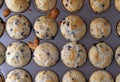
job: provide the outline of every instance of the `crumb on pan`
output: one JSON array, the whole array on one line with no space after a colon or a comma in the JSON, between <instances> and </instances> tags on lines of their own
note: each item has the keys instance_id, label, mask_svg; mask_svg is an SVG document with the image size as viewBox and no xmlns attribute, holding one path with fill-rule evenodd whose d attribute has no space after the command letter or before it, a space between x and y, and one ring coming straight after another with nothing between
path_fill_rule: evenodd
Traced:
<instances>
[{"instance_id":1,"label":"crumb on pan","mask_svg":"<svg viewBox=\"0 0 120 82\"><path fill-rule=\"evenodd\" d=\"M4 8L3 15L4 17L8 17L6 16L10 15L11 11L7 8L5 10Z\"/></svg>"},{"instance_id":2,"label":"crumb on pan","mask_svg":"<svg viewBox=\"0 0 120 82\"><path fill-rule=\"evenodd\" d=\"M58 8L54 8L50 13L49 12L47 16L52 17L50 18L56 19L58 17L59 13L59 12Z\"/></svg>"},{"instance_id":3,"label":"crumb on pan","mask_svg":"<svg viewBox=\"0 0 120 82\"><path fill-rule=\"evenodd\" d=\"M36 48L39 44L39 39L36 37L33 42L28 42L28 46L33 50L37 49Z\"/></svg>"},{"instance_id":4,"label":"crumb on pan","mask_svg":"<svg viewBox=\"0 0 120 82\"><path fill-rule=\"evenodd\" d=\"M57 22L59 26L61 25L62 21L59 21Z\"/></svg>"}]
</instances>

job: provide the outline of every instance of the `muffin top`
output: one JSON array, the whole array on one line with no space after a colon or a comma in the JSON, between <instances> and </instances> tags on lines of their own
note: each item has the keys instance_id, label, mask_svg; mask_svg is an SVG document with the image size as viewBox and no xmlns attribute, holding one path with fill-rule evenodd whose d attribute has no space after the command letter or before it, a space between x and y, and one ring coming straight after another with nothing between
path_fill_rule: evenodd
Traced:
<instances>
[{"instance_id":1,"label":"muffin top","mask_svg":"<svg viewBox=\"0 0 120 82\"><path fill-rule=\"evenodd\" d=\"M110 6L110 0L90 0L90 5L92 9L95 13L101 13L107 10Z\"/></svg>"},{"instance_id":2,"label":"muffin top","mask_svg":"<svg viewBox=\"0 0 120 82\"><path fill-rule=\"evenodd\" d=\"M113 52L110 46L107 46L109 45L104 42L100 42L96 44L95 44L90 48L89 53L89 59L92 64L96 67L100 68L104 68L109 66L111 64L113 56Z\"/></svg>"},{"instance_id":3,"label":"muffin top","mask_svg":"<svg viewBox=\"0 0 120 82\"><path fill-rule=\"evenodd\" d=\"M84 1L85 0L62 0L63 5L64 7L67 11L72 12L77 11L82 8Z\"/></svg>"},{"instance_id":4,"label":"muffin top","mask_svg":"<svg viewBox=\"0 0 120 82\"><path fill-rule=\"evenodd\" d=\"M26 71L22 69L15 69L11 71L7 74L7 76L6 81L4 82L32 82L32 79L29 73Z\"/></svg>"},{"instance_id":5,"label":"muffin top","mask_svg":"<svg viewBox=\"0 0 120 82\"><path fill-rule=\"evenodd\" d=\"M31 0L10 0L12 1L8 0L5 0L6 5L11 11L16 12L22 12L26 10L27 10L30 5Z\"/></svg>"},{"instance_id":6,"label":"muffin top","mask_svg":"<svg viewBox=\"0 0 120 82\"><path fill-rule=\"evenodd\" d=\"M54 20L50 17L46 16L42 16L40 17L35 21L34 26L34 30L37 37L41 39L50 39L54 38L56 34L58 29L57 30L57 25L55 21L56 20Z\"/></svg>"},{"instance_id":7,"label":"muffin top","mask_svg":"<svg viewBox=\"0 0 120 82\"><path fill-rule=\"evenodd\" d=\"M29 36L29 35L31 31L31 25L29 21L25 16L21 15L14 15L9 18L8 19L6 23L6 30L8 34L11 38L19 40L17 39L23 39Z\"/></svg>"},{"instance_id":8,"label":"muffin top","mask_svg":"<svg viewBox=\"0 0 120 82\"><path fill-rule=\"evenodd\" d=\"M41 71L37 74L35 78L35 82L59 82L58 76L56 75L57 74L50 70L44 70L46 71Z\"/></svg>"},{"instance_id":9,"label":"muffin top","mask_svg":"<svg viewBox=\"0 0 120 82\"><path fill-rule=\"evenodd\" d=\"M109 22L104 18L97 18L93 20L90 25L90 32L91 34L94 38L99 39L105 38L109 36L111 32L111 26Z\"/></svg>"},{"instance_id":10,"label":"muffin top","mask_svg":"<svg viewBox=\"0 0 120 82\"><path fill-rule=\"evenodd\" d=\"M56 46L51 43L41 43L35 50L33 54L34 54L34 58L35 64L36 62L39 66L44 67L48 67L52 66L56 64L59 58L59 52Z\"/></svg>"},{"instance_id":11,"label":"muffin top","mask_svg":"<svg viewBox=\"0 0 120 82\"><path fill-rule=\"evenodd\" d=\"M71 70L67 72L66 72L62 79L62 82L86 82L86 78L85 77L80 71L76 70Z\"/></svg>"},{"instance_id":12,"label":"muffin top","mask_svg":"<svg viewBox=\"0 0 120 82\"><path fill-rule=\"evenodd\" d=\"M27 44L26 44L23 42L15 42L11 43L10 45L8 45L6 53L6 62L10 65L16 67L20 67L24 66L29 63L29 62L31 59L31 51Z\"/></svg>"},{"instance_id":13,"label":"muffin top","mask_svg":"<svg viewBox=\"0 0 120 82\"><path fill-rule=\"evenodd\" d=\"M85 35L86 31L86 25L84 21L78 16L74 15L70 15L68 16L63 20L62 21L62 22L60 26L61 32L65 39L66 38L67 40L74 41L78 41L79 40Z\"/></svg>"},{"instance_id":14,"label":"muffin top","mask_svg":"<svg viewBox=\"0 0 120 82\"><path fill-rule=\"evenodd\" d=\"M56 5L57 4L57 0L35 0L35 4L38 10L43 11L49 11L53 9Z\"/></svg>"},{"instance_id":15,"label":"muffin top","mask_svg":"<svg viewBox=\"0 0 120 82\"><path fill-rule=\"evenodd\" d=\"M64 64L69 67L71 68L75 68L81 66L85 63L87 56L87 54L85 48L80 44L75 43L77 42L72 42L68 43L64 45L62 50L61 53L61 58Z\"/></svg>"},{"instance_id":16,"label":"muffin top","mask_svg":"<svg viewBox=\"0 0 120 82\"><path fill-rule=\"evenodd\" d=\"M111 74L104 70L97 70L99 71L95 71L90 77L89 82L114 82L113 77L112 78Z\"/></svg>"}]
</instances>

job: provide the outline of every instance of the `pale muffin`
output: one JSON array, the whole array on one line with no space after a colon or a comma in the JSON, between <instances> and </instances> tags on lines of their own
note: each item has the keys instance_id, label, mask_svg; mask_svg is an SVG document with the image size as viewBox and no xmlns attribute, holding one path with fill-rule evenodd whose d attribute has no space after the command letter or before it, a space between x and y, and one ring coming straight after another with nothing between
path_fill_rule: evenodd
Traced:
<instances>
[{"instance_id":1,"label":"pale muffin","mask_svg":"<svg viewBox=\"0 0 120 82\"><path fill-rule=\"evenodd\" d=\"M95 13L101 13L107 10L110 6L110 4L111 0L89 0L90 4L90 6Z\"/></svg>"},{"instance_id":2,"label":"pale muffin","mask_svg":"<svg viewBox=\"0 0 120 82\"><path fill-rule=\"evenodd\" d=\"M5 0L6 5L11 11L16 12L22 12L28 9L30 5L31 0Z\"/></svg>"},{"instance_id":3,"label":"pale muffin","mask_svg":"<svg viewBox=\"0 0 120 82\"><path fill-rule=\"evenodd\" d=\"M59 82L58 76L56 75L57 74L50 70L44 70L46 71L41 71L37 74L35 78L35 82Z\"/></svg>"},{"instance_id":4,"label":"pale muffin","mask_svg":"<svg viewBox=\"0 0 120 82\"><path fill-rule=\"evenodd\" d=\"M90 61L95 67L100 68L104 68L108 67L111 63L113 58L113 52L110 46L104 42L100 42L96 44L95 44L90 48L89 53L89 59Z\"/></svg>"},{"instance_id":5,"label":"pale muffin","mask_svg":"<svg viewBox=\"0 0 120 82\"><path fill-rule=\"evenodd\" d=\"M84 1L85 0L62 0L63 5L66 10L70 12L74 12L80 10L82 8Z\"/></svg>"},{"instance_id":6,"label":"pale muffin","mask_svg":"<svg viewBox=\"0 0 120 82\"><path fill-rule=\"evenodd\" d=\"M38 18L37 18L34 24L34 30L37 37L41 39L53 39L55 36L58 30L57 25L55 21L56 20L54 20L51 18L47 16L42 16Z\"/></svg>"},{"instance_id":7,"label":"pale muffin","mask_svg":"<svg viewBox=\"0 0 120 82\"><path fill-rule=\"evenodd\" d=\"M90 77L89 82L114 82L113 77L112 78L111 74L104 70L97 70L99 71L95 71Z\"/></svg>"},{"instance_id":8,"label":"pale muffin","mask_svg":"<svg viewBox=\"0 0 120 82\"><path fill-rule=\"evenodd\" d=\"M72 68L74 68L82 66L85 62L87 58L87 54L85 48L80 44L75 43L77 42L72 42L68 43L64 45L62 50L61 53L61 58L64 64L69 67Z\"/></svg>"},{"instance_id":9,"label":"pale muffin","mask_svg":"<svg viewBox=\"0 0 120 82\"><path fill-rule=\"evenodd\" d=\"M39 66L44 67L50 67L56 64L59 58L59 52L57 48L54 44L50 43L41 43L35 50L33 54L34 54L34 58L35 64L36 62Z\"/></svg>"},{"instance_id":10,"label":"pale muffin","mask_svg":"<svg viewBox=\"0 0 120 82\"><path fill-rule=\"evenodd\" d=\"M78 16L74 15L70 15L68 16L63 20L62 21L61 26L60 24L61 33L64 37L65 38L68 40L73 41L78 41L79 40L85 35L86 31L86 25L84 21Z\"/></svg>"},{"instance_id":11,"label":"pale muffin","mask_svg":"<svg viewBox=\"0 0 120 82\"><path fill-rule=\"evenodd\" d=\"M31 31L31 25L29 21L25 16L21 15L14 15L9 18L8 19L6 23L6 30L8 34L11 38L19 40L17 39L24 39L28 37Z\"/></svg>"},{"instance_id":12,"label":"pale muffin","mask_svg":"<svg viewBox=\"0 0 120 82\"><path fill-rule=\"evenodd\" d=\"M97 18L93 20L92 21L90 25L90 32L93 37L97 39L100 39L108 37L111 33L111 26L109 22L104 18Z\"/></svg>"},{"instance_id":13,"label":"pale muffin","mask_svg":"<svg viewBox=\"0 0 120 82\"><path fill-rule=\"evenodd\" d=\"M5 82L33 82L30 74L26 71L22 69L14 69L8 73L7 76L7 77Z\"/></svg>"},{"instance_id":14,"label":"pale muffin","mask_svg":"<svg viewBox=\"0 0 120 82\"><path fill-rule=\"evenodd\" d=\"M87 82L85 77L80 71L76 70L69 70L71 71L67 71L63 77L62 80L62 82Z\"/></svg>"},{"instance_id":15,"label":"pale muffin","mask_svg":"<svg viewBox=\"0 0 120 82\"><path fill-rule=\"evenodd\" d=\"M27 44L26 44L23 42L15 42L11 43L10 45L8 45L6 53L6 62L10 65L16 67L21 67L26 65L30 62L31 58L31 51Z\"/></svg>"},{"instance_id":16,"label":"pale muffin","mask_svg":"<svg viewBox=\"0 0 120 82\"><path fill-rule=\"evenodd\" d=\"M53 9L53 7L54 9L57 3L57 0L34 0L35 2L35 4L37 8L37 10L44 11L49 11Z\"/></svg>"}]
</instances>

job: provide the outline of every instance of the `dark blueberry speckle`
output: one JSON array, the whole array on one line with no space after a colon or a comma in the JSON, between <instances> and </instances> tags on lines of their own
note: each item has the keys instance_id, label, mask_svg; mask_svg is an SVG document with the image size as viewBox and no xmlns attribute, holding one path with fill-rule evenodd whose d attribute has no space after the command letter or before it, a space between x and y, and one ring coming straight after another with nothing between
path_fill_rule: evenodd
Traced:
<instances>
[{"instance_id":1,"label":"dark blueberry speckle","mask_svg":"<svg viewBox=\"0 0 120 82\"><path fill-rule=\"evenodd\" d=\"M74 78L71 79L74 80Z\"/></svg>"},{"instance_id":2,"label":"dark blueberry speckle","mask_svg":"<svg viewBox=\"0 0 120 82\"><path fill-rule=\"evenodd\" d=\"M68 46L68 50L69 50L73 47L70 46Z\"/></svg>"},{"instance_id":3,"label":"dark blueberry speckle","mask_svg":"<svg viewBox=\"0 0 120 82\"><path fill-rule=\"evenodd\" d=\"M13 30L14 29L10 29L11 33Z\"/></svg>"},{"instance_id":4,"label":"dark blueberry speckle","mask_svg":"<svg viewBox=\"0 0 120 82\"><path fill-rule=\"evenodd\" d=\"M21 35L24 36L25 36L24 32L22 32Z\"/></svg>"},{"instance_id":5,"label":"dark blueberry speckle","mask_svg":"<svg viewBox=\"0 0 120 82\"><path fill-rule=\"evenodd\" d=\"M20 52L24 52L24 49L20 49Z\"/></svg>"},{"instance_id":6,"label":"dark blueberry speckle","mask_svg":"<svg viewBox=\"0 0 120 82\"><path fill-rule=\"evenodd\" d=\"M15 21L15 25L18 25L19 24L19 20L17 18Z\"/></svg>"},{"instance_id":7,"label":"dark blueberry speckle","mask_svg":"<svg viewBox=\"0 0 120 82\"><path fill-rule=\"evenodd\" d=\"M69 22L68 21L67 26L69 26Z\"/></svg>"},{"instance_id":8,"label":"dark blueberry speckle","mask_svg":"<svg viewBox=\"0 0 120 82\"><path fill-rule=\"evenodd\" d=\"M25 76L28 77L28 75Z\"/></svg>"},{"instance_id":9,"label":"dark blueberry speckle","mask_svg":"<svg viewBox=\"0 0 120 82\"><path fill-rule=\"evenodd\" d=\"M30 2L27 3L30 4Z\"/></svg>"},{"instance_id":10,"label":"dark blueberry speckle","mask_svg":"<svg viewBox=\"0 0 120 82\"><path fill-rule=\"evenodd\" d=\"M120 56L120 54L117 54L117 56Z\"/></svg>"},{"instance_id":11,"label":"dark blueberry speckle","mask_svg":"<svg viewBox=\"0 0 120 82\"><path fill-rule=\"evenodd\" d=\"M39 32L37 31L34 32L37 34L39 34Z\"/></svg>"},{"instance_id":12,"label":"dark blueberry speckle","mask_svg":"<svg viewBox=\"0 0 120 82\"><path fill-rule=\"evenodd\" d=\"M19 17L22 17L20 14Z\"/></svg>"},{"instance_id":13,"label":"dark blueberry speckle","mask_svg":"<svg viewBox=\"0 0 120 82\"><path fill-rule=\"evenodd\" d=\"M7 54L10 55L10 53Z\"/></svg>"},{"instance_id":14,"label":"dark blueberry speckle","mask_svg":"<svg viewBox=\"0 0 120 82\"><path fill-rule=\"evenodd\" d=\"M67 7L68 5L69 4L64 5Z\"/></svg>"},{"instance_id":15,"label":"dark blueberry speckle","mask_svg":"<svg viewBox=\"0 0 120 82\"><path fill-rule=\"evenodd\" d=\"M15 57L18 59L18 56Z\"/></svg>"},{"instance_id":16,"label":"dark blueberry speckle","mask_svg":"<svg viewBox=\"0 0 120 82\"><path fill-rule=\"evenodd\" d=\"M63 24L67 23L65 22L64 20Z\"/></svg>"}]
</instances>

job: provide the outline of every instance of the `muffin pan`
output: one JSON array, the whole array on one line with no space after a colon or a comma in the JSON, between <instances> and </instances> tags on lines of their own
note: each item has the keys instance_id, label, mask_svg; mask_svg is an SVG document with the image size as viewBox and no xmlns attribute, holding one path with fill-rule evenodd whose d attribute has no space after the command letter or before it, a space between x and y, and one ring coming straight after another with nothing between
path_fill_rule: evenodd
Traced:
<instances>
[{"instance_id":1,"label":"muffin pan","mask_svg":"<svg viewBox=\"0 0 120 82\"><path fill-rule=\"evenodd\" d=\"M113 50L115 55L115 51L118 45L119 46L120 44L120 38L117 33L116 28L117 25L120 20L120 12L117 11L114 4L114 0L111 0L110 8L102 13L98 13L98 14L93 11L92 10L89 4L89 0L84 0L84 4L82 8L78 11L74 12L69 12L65 10L62 4L62 0L57 0L57 5L55 6L59 9L60 13L56 21L62 21L65 17L73 14L76 15L80 16L84 21L85 22L87 27L87 31L85 35L84 35L82 39L78 40L77 42L84 45L87 51L92 47L92 45L101 41L106 42ZM58 76L60 80L60 82L62 82L62 78L65 73L71 69L62 63L62 61L60 57L59 60L55 65L51 67L45 68L38 66L34 61L32 56L30 63L23 67L20 68L27 70L31 75L33 80L33 82L35 82L35 77L38 73L39 71L47 69L53 70ZM9 17L15 14L20 14L24 15L29 19L32 24L32 31L30 35L25 39L21 40L17 40L18 41L22 41L26 42L33 41L35 37L35 34L33 30L33 26L36 19L41 16L47 15L48 12L41 12L37 11L37 10L34 5L35 5L34 0L30 0L32 1L30 7L26 11L21 13L17 13L11 12L11 14L7 17L6 18L2 15L3 11L6 7L5 2L3 5L1 9L0 10L0 17L6 22ZM90 33L90 24L92 20L100 17L102 17L109 21L111 25L112 29L110 36L109 36L106 38L100 39L98 40L92 37ZM50 42L55 44L58 48L60 52L61 51L63 46L67 43L71 42L70 41L65 39L62 35L60 31L60 26L58 26L58 30L59 30L57 34L56 35L53 40L40 40L40 43L46 42ZM99 69L99 68L94 67L90 62L88 57L87 56L87 60L84 65L83 65L76 69L80 70L85 76L88 82L90 76L91 76L93 72ZM112 63L106 68L103 69L106 70L113 76L114 80L118 73L120 73L120 66L115 62L115 58L113 58ZM6 79L8 73L13 69L17 68L16 67L10 66L5 62L1 65L0 64L0 69ZM17 41L11 38L10 38L6 32L3 32L5 33L1 36L0 41L3 44L7 47L9 44L15 41Z\"/></svg>"}]
</instances>

